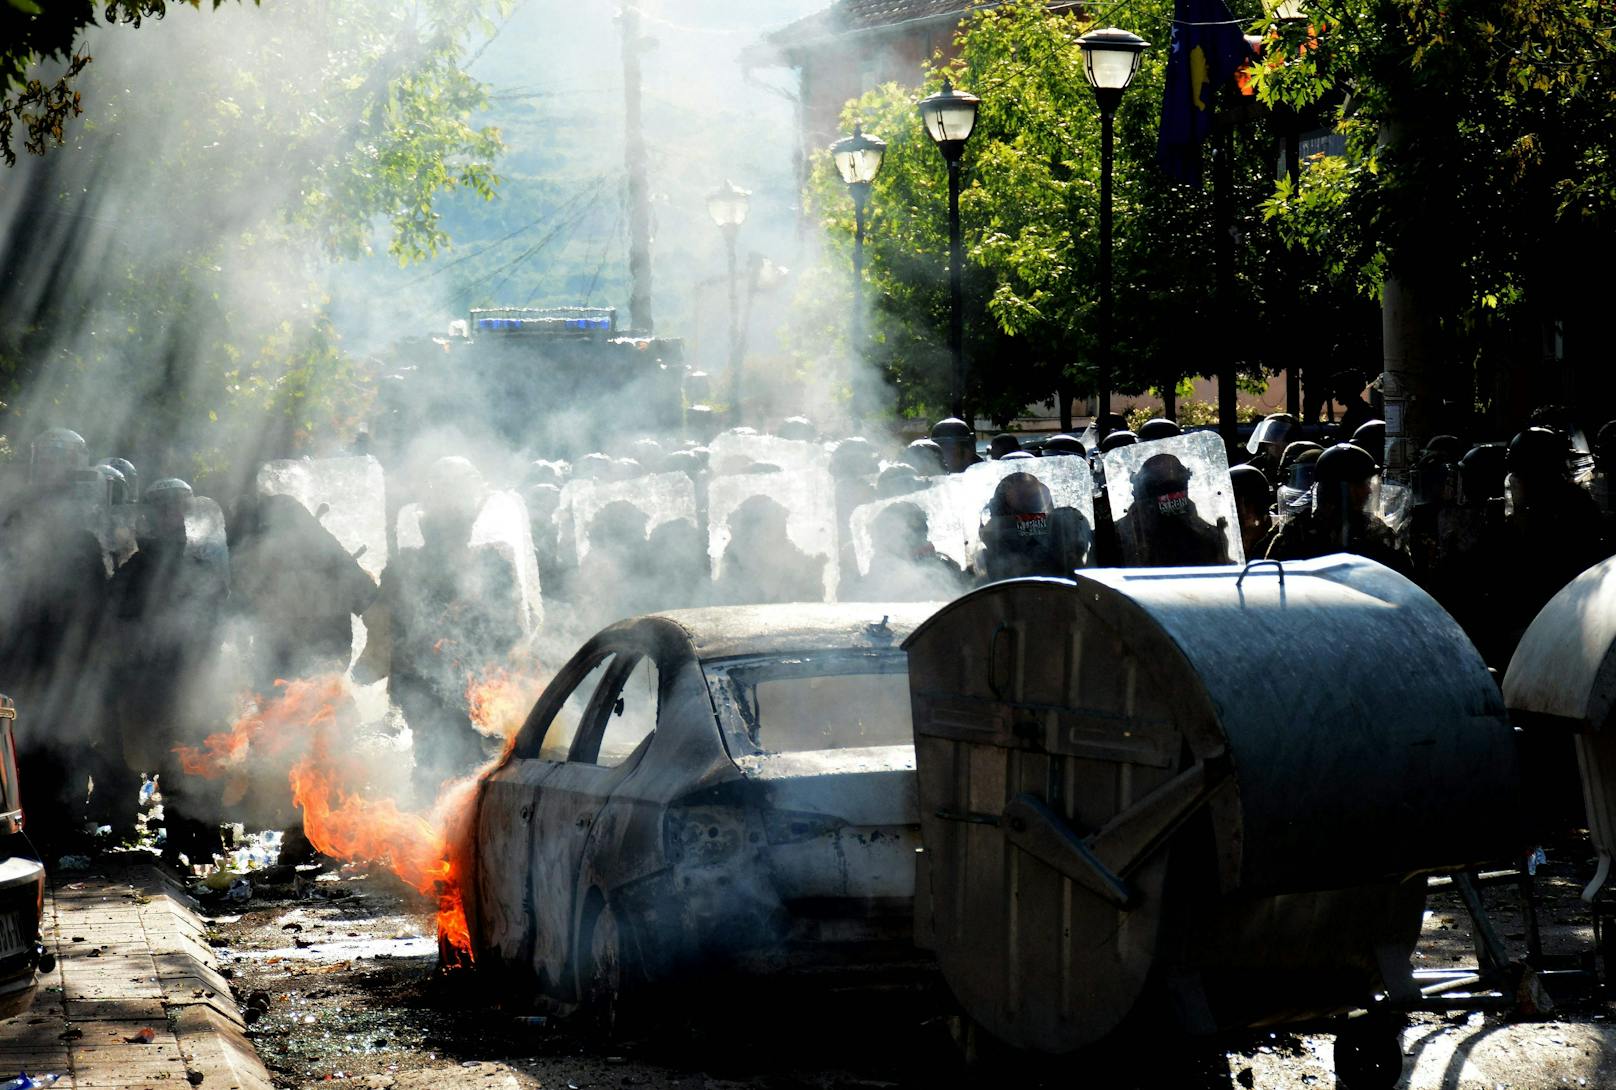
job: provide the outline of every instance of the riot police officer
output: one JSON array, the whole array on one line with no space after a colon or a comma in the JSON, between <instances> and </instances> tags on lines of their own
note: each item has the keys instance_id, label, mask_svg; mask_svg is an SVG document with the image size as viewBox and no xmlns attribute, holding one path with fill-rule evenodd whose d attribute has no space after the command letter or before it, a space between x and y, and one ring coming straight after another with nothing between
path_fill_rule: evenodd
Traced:
<instances>
[{"instance_id":1,"label":"riot police officer","mask_svg":"<svg viewBox=\"0 0 1616 1090\"><path fill-rule=\"evenodd\" d=\"M1201 517L1189 492L1192 473L1179 458L1169 453L1159 453L1145 460L1132 476L1133 500L1126 513L1115 522L1116 533L1129 566L1159 567L1226 564L1232 562L1222 524L1214 526Z\"/></svg>"},{"instance_id":2,"label":"riot police officer","mask_svg":"<svg viewBox=\"0 0 1616 1090\"><path fill-rule=\"evenodd\" d=\"M421 546L397 550L382 573L377 601L365 617L370 641L353 674L361 683L387 675L390 696L403 712L412 732L415 754L414 785L418 804L430 804L444 780L474 771L484 758L482 743L471 722L467 685L480 670L504 662L523 635L521 598L516 569L495 547L471 545L472 530L488 493L480 473L466 458L445 456L428 468L420 513Z\"/></svg>"},{"instance_id":3,"label":"riot police officer","mask_svg":"<svg viewBox=\"0 0 1616 1090\"><path fill-rule=\"evenodd\" d=\"M67 428L45 430L30 444L28 482L15 496L0 528L0 569L7 577L6 593L0 597L0 690L14 697L20 710L16 741L30 834L46 847L65 847L82 832L89 779L83 753L87 743L93 745L104 719L100 703L102 687L99 631L108 573L107 557L80 487L103 482L88 465L84 438ZM127 798L132 814L134 793Z\"/></svg>"},{"instance_id":4,"label":"riot police officer","mask_svg":"<svg viewBox=\"0 0 1616 1090\"><path fill-rule=\"evenodd\" d=\"M985 582L1035 575L1065 576L1084 564L1093 546L1093 530L1079 512L1068 508L1056 509L1049 488L1032 474L1019 472L1006 475L1000 482L984 511L979 533L982 549L978 562L978 576Z\"/></svg>"},{"instance_id":5,"label":"riot police officer","mask_svg":"<svg viewBox=\"0 0 1616 1090\"><path fill-rule=\"evenodd\" d=\"M219 647L219 629L230 586L222 526L216 538L199 532L193 542L187 523L193 509L194 492L188 483L175 477L154 481L143 495L137 530L137 551L117 571L110 586L111 612L122 631L118 644L122 652L114 685L123 762L116 794L133 793L139 772L157 770L163 798L166 851L171 857L184 854L192 864L210 861L220 847L217 811L196 784L188 783L174 760L173 748L218 722L219 709L210 705L209 672ZM116 778L121 769L110 754L98 764L99 774Z\"/></svg>"},{"instance_id":6,"label":"riot police officer","mask_svg":"<svg viewBox=\"0 0 1616 1090\"><path fill-rule=\"evenodd\" d=\"M950 473L961 473L970 465L980 461L975 449L975 431L961 419L952 417L940 421L932 427L930 437L942 450L945 469Z\"/></svg>"},{"instance_id":7,"label":"riot police officer","mask_svg":"<svg viewBox=\"0 0 1616 1090\"><path fill-rule=\"evenodd\" d=\"M1379 465L1367 451L1348 443L1339 443L1325 450L1316 461L1311 508L1298 512L1278 530L1266 554L1269 559L1289 560L1310 558L1340 552L1357 553L1408 575L1409 565L1390 527L1373 511Z\"/></svg>"}]
</instances>

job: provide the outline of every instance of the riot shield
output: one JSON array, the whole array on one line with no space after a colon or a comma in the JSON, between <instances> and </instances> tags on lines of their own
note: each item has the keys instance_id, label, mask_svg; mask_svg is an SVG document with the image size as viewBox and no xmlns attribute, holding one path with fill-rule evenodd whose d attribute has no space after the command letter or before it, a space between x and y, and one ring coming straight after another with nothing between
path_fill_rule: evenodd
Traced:
<instances>
[{"instance_id":1,"label":"riot shield","mask_svg":"<svg viewBox=\"0 0 1616 1090\"><path fill-rule=\"evenodd\" d=\"M1079 458L1044 458L980 462L957 474L928 478L925 489L861 506L852 513L851 528L855 557L861 574L868 574L875 546L872 529L883 513L898 503L910 503L926 515L927 534L933 549L966 572L978 566L983 546L982 530L991 504L1004 479L1014 473L1031 474L1048 489L1053 507L1052 522L1062 535L1062 566L1083 567L1091 563L1094 496L1093 480L1086 460Z\"/></svg>"},{"instance_id":2,"label":"riot shield","mask_svg":"<svg viewBox=\"0 0 1616 1090\"><path fill-rule=\"evenodd\" d=\"M210 497L192 496L185 519L186 531L186 553L206 570L209 579L215 581L225 589L229 587L230 574L225 517L219 504Z\"/></svg>"},{"instance_id":3,"label":"riot shield","mask_svg":"<svg viewBox=\"0 0 1616 1090\"><path fill-rule=\"evenodd\" d=\"M834 600L838 576L835 489L829 470L822 464L789 470L717 475L708 480L708 549L718 601L727 604Z\"/></svg>"},{"instance_id":4,"label":"riot shield","mask_svg":"<svg viewBox=\"0 0 1616 1090\"><path fill-rule=\"evenodd\" d=\"M709 465L715 474L728 474L744 472L746 466L757 463L776 466L783 471L810 470L828 466L830 455L822 444L745 431L731 430L716 436L709 445Z\"/></svg>"},{"instance_id":5,"label":"riot shield","mask_svg":"<svg viewBox=\"0 0 1616 1090\"><path fill-rule=\"evenodd\" d=\"M372 577L378 579L387 562L385 495L385 477L380 463L370 455L316 459L291 459L268 462L260 469L255 486L261 495L289 495L307 508Z\"/></svg>"},{"instance_id":6,"label":"riot shield","mask_svg":"<svg viewBox=\"0 0 1616 1090\"><path fill-rule=\"evenodd\" d=\"M1224 444L1215 432L1196 432L1118 448L1103 455L1108 497L1123 565L1133 567L1169 567L1245 563Z\"/></svg>"},{"instance_id":7,"label":"riot shield","mask_svg":"<svg viewBox=\"0 0 1616 1090\"><path fill-rule=\"evenodd\" d=\"M469 545L474 548L491 547L512 566L521 598L522 628L529 635L543 623L543 608L539 574L525 503L516 491L491 491L484 500L471 530ZM420 528L421 505L412 502L400 508L396 522L396 542L399 550L423 547L424 542Z\"/></svg>"},{"instance_id":8,"label":"riot shield","mask_svg":"<svg viewBox=\"0 0 1616 1090\"><path fill-rule=\"evenodd\" d=\"M563 532L558 545L573 565L581 565L591 550L590 534L595 525L596 516L612 504L625 503L645 514L644 535L648 537L663 525L680 520L697 523L695 486L690 477L682 472L653 474L626 481L571 481L563 488L556 518Z\"/></svg>"}]
</instances>

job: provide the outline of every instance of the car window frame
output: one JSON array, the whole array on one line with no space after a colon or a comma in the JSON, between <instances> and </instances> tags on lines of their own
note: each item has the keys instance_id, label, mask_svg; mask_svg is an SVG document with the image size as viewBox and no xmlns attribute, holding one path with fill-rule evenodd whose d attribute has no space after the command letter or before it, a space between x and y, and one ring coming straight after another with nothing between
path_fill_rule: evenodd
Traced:
<instances>
[{"instance_id":1,"label":"car window frame","mask_svg":"<svg viewBox=\"0 0 1616 1090\"><path fill-rule=\"evenodd\" d=\"M550 760L543 757L544 742L558 715L580 685L607 659L620 654L623 648L613 645L602 645L592 648L586 647L575 655L545 690L524 723L512 748L512 758ZM590 696L568 749L568 760L549 763L562 764L569 762L572 748L596 706L598 695L612 675L609 667Z\"/></svg>"},{"instance_id":2,"label":"car window frame","mask_svg":"<svg viewBox=\"0 0 1616 1090\"><path fill-rule=\"evenodd\" d=\"M767 755L773 752L759 747L748 726L748 719L732 687L714 675L721 674L727 679L732 673L774 667L768 671L772 678L834 676L837 671L818 668L826 660L841 662L879 662L883 669L841 671L845 673L908 674L908 656L897 648L839 648L747 655L701 660L699 666L718 720L718 731L724 747L732 761Z\"/></svg>"},{"instance_id":3,"label":"car window frame","mask_svg":"<svg viewBox=\"0 0 1616 1090\"><path fill-rule=\"evenodd\" d=\"M621 768L627 766L657 733L663 699L663 672L656 655L642 648L621 646L616 648L617 658L610 666L594 694L570 746L566 763L587 765L600 768ZM601 765L598 754L610 720L610 711L622 697L624 688L640 664L648 658L657 670L657 695L652 728L623 760L613 765Z\"/></svg>"}]
</instances>

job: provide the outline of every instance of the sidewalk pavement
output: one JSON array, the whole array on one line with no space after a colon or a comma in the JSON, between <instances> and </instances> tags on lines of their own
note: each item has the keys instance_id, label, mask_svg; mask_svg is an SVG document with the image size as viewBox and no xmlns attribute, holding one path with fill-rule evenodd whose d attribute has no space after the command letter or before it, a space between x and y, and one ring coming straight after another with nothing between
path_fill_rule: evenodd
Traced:
<instances>
[{"instance_id":1,"label":"sidewalk pavement","mask_svg":"<svg viewBox=\"0 0 1616 1090\"><path fill-rule=\"evenodd\" d=\"M87 872L50 875L42 924L42 942L58 956L55 970L42 976L32 1008L0 1025L0 1083L24 1070L31 1075L59 1073L57 1087L171 1090L191 1085L211 1090L272 1090L271 1078L244 1035L245 1024L186 892L156 865L134 860L100 860ZM150 1043L139 1043L143 1029L152 1031Z\"/></svg>"}]
</instances>

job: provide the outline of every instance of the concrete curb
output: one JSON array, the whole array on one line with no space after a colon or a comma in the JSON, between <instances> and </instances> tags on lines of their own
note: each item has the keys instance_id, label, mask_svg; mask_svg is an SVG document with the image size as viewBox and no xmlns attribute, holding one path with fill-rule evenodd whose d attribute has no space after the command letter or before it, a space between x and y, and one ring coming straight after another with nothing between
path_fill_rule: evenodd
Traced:
<instances>
[{"instance_id":1,"label":"concrete curb","mask_svg":"<svg viewBox=\"0 0 1616 1090\"><path fill-rule=\"evenodd\" d=\"M245 1024L207 938L207 928L186 891L157 865L136 860L100 860L92 873L52 874L44 924L44 941L58 956L57 969L42 978L33 1008L0 1027L0 1060L8 1070L65 1072L59 1087L172 1090L192 1085L211 1090L273 1090L273 1080L246 1037Z\"/></svg>"},{"instance_id":2,"label":"concrete curb","mask_svg":"<svg viewBox=\"0 0 1616 1090\"><path fill-rule=\"evenodd\" d=\"M228 1090L273 1090L273 1080L246 1036L246 1027L228 981L219 973L219 963L206 939L207 928L197 914L195 901L167 874L153 865L130 874L130 880L149 898L141 908L141 921L155 959L169 1024L188 1059L188 1070L204 1075L203 1085Z\"/></svg>"}]
</instances>

